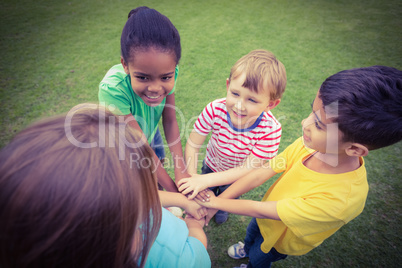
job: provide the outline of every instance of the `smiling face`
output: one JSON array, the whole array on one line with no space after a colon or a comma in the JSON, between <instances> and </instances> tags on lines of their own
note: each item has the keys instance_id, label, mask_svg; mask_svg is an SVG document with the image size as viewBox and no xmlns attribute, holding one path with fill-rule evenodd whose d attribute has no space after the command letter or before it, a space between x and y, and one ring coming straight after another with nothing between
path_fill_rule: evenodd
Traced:
<instances>
[{"instance_id":1,"label":"smiling face","mask_svg":"<svg viewBox=\"0 0 402 268\"><path fill-rule=\"evenodd\" d=\"M245 80L245 74L242 74L235 78L232 78L230 82L227 79L227 88L226 107L230 117L232 123L236 128L240 129L244 129L249 127L253 125L253 124L261 114L264 111L268 111L267 112L275 107L279 104L280 100L270 101L268 89L263 89L258 92L254 92L249 89L242 86Z\"/></svg>"},{"instance_id":2,"label":"smiling face","mask_svg":"<svg viewBox=\"0 0 402 268\"><path fill-rule=\"evenodd\" d=\"M305 146L312 149L324 154L338 154L342 153L345 149L346 144L342 140L342 132L338 128L338 124L332 120L336 115L326 113L326 109L324 108L323 103L318 94L317 95L312 105L312 112L307 118L302 121L303 134L303 138Z\"/></svg>"},{"instance_id":3,"label":"smiling face","mask_svg":"<svg viewBox=\"0 0 402 268\"><path fill-rule=\"evenodd\" d=\"M174 55L172 53L162 52L151 47L150 49L137 51L133 54L132 60L127 63L122 59L122 63L125 71L131 78L131 85L135 93L149 106L156 106L160 104L166 96L170 93L174 86L175 80L175 73L176 63Z\"/></svg>"}]
</instances>

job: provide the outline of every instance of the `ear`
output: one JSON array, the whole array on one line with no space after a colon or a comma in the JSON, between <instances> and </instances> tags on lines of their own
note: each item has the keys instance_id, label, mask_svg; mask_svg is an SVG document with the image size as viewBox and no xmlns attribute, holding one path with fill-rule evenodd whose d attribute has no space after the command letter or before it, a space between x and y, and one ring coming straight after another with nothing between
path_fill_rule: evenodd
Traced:
<instances>
[{"instance_id":1,"label":"ear","mask_svg":"<svg viewBox=\"0 0 402 268\"><path fill-rule=\"evenodd\" d=\"M346 154L350 156L359 157L363 157L368 155L369 151L369 149L364 145L357 143L352 143L352 144L348 146L345 150Z\"/></svg>"},{"instance_id":2,"label":"ear","mask_svg":"<svg viewBox=\"0 0 402 268\"><path fill-rule=\"evenodd\" d=\"M226 83L227 92L229 89L229 84L230 86L229 78L227 78Z\"/></svg>"},{"instance_id":3,"label":"ear","mask_svg":"<svg viewBox=\"0 0 402 268\"><path fill-rule=\"evenodd\" d=\"M121 57L121 62L124 68L124 70L126 74L130 74L128 66L125 62L122 56Z\"/></svg>"},{"instance_id":4,"label":"ear","mask_svg":"<svg viewBox=\"0 0 402 268\"><path fill-rule=\"evenodd\" d=\"M268 112L270 110L274 109L281 101L281 99L276 99L278 100L270 101L268 106L266 107L265 111Z\"/></svg>"}]
</instances>

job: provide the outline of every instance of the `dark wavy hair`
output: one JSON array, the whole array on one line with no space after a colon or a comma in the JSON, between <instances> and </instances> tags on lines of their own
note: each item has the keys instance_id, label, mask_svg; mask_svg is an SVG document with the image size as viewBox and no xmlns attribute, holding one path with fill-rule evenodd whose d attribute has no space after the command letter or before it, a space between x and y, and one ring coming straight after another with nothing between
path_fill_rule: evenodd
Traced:
<instances>
[{"instance_id":1,"label":"dark wavy hair","mask_svg":"<svg viewBox=\"0 0 402 268\"><path fill-rule=\"evenodd\" d=\"M181 51L180 36L178 31L169 19L154 9L143 6L130 11L128 18L121 35L121 55L126 63L133 59L135 51L146 50L152 47L164 52L166 52L174 54L177 65L179 63L181 56Z\"/></svg>"},{"instance_id":2,"label":"dark wavy hair","mask_svg":"<svg viewBox=\"0 0 402 268\"><path fill-rule=\"evenodd\" d=\"M137 267L143 267L150 248L160 228L161 216L161 207L158 196L156 178L151 172L152 165L148 168L141 168L137 165L131 165L129 156L133 153L138 154L140 159L152 159L152 152L148 145L128 147L120 153L118 144L123 140L127 143L136 144L140 138L139 134L128 128L116 134L121 125L114 115L93 107L76 110L70 121L66 121L67 116L59 116L36 123L19 133L0 153L0 267ZM66 127L71 130L71 136L66 135ZM72 144L72 138L82 145Z\"/></svg>"},{"instance_id":3,"label":"dark wavy hair","mask_svg":"<svg viewBox=\"0 0 402 268\"><path fill-rule=\"evenodd\" d=\"M368 67L346 70L340 72L327 78L323 83L319 91L319 96L328 113L338 115L334 119L343 135L343 140L362 144L367 146L371 150L388 146L402 140L402 71L391 67L381 66L372 66Z\"/></svg>"}]
</instances>

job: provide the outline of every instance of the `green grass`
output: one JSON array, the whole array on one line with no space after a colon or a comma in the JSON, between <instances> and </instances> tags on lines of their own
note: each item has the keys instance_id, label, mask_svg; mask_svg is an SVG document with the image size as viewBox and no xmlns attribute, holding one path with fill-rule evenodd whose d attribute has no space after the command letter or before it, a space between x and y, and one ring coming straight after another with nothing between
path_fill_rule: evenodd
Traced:
<instances>
[{"instance_id":1,"label":"green grass","mask_svg":"<svg viewBox=\"0 0 402 268\"><path fill-rule=\"evenodd\" d=\"M310 105L320 85L325 78L343 69L373 65L387 65L402 69L402 48L401 44L402 2L397 0L381 1L366 0L350 1L343 0L267 1L260 0L242 1L187 1L183 0L151 1L77 1L15 1L5 0L0 3L0 127L0 147L4 146L16 133L30 123L40 118L69 111L74 106L83 102L96 102L98 84L108 69L119 61L119 38L129 10L140 5L146 5L156 9L169 17L178 29L181 35L183 49L176 95L183 147L196 117L208 102L225 96L225 82L231 67L238 58L254 49L263 48L273 51L286 66L289 83L281 104L272 111L283 125L283 135L280 152L301 134L300 122L309 113ZM397 267L401 261L401 180L402 169L400 160L402 145L398 145L371 152L366 160L370 190L365 210L359 217L344 227L315 250L301 257L290 257L284 261L275 263L274 267ZM242 263L228 258L225 251L231 244L243 239L250 217L231 215L229 221L220 227L212 223L205 228L209 241L208 249L214 267L231 267ZM244 195L243 198L260 200L274 178L262 186Z\"/></svg>"}]
</instances>

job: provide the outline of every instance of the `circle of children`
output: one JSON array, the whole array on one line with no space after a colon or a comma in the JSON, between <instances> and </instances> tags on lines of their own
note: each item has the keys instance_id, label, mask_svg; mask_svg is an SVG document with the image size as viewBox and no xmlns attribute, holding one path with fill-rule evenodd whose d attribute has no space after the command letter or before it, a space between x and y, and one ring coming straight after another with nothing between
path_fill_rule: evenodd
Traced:
<instances>
[{"instance_id":1,"label":"circle of children","mask_svg":"<svg viewBox=\"0 0 402 268\"><path fill-rule=\"evenodd\" d=\"M66 126L67 116L62 115L40 121L23 130L0 152L0 228L2 245L0 267L211 267L211 262L207 250L207 238L202 228L214 217L219 225L227 220L228 212L252 217L244 241L228 247L228 255L234 259L248 258L243 267L270 267L271 263L285 258L289 255L302 255L312 250L362 212L368 193L368 185L363 157L371 150L387 146L399 141L402 136L402 72L391 67L375 66L341 71L327 78L322 84L312 104L312 111L302 122L303 135L277 156L281 135L281 125L270 111L279 104L286 87L286 73L283 64L268 50L254 50L240 58L232 68L226 83L227 97L210 102L198 118L190 135L183 155L175 112L175 84L178 74L181 49L179 32L167 17L148 7L140 7L131 11L121 34L121 63L112 67L99 84L99 104L81 105L75 109ZM277 173L283 174L268 190L260 202L236 198L262 184ZM174 162L174 181L161 164L165 155L158 123L162 119L165 136ZM199 149L211 131L201 174L197 174ZM130 156L134 154L140 159L152 160L148 166L132 165ZM185 211L186 217L177 217L165 208L180 207ZM118 146L123 142L138 146ZM115 108L112 112L102 107Z\"/></svg>"}]
</instances>

